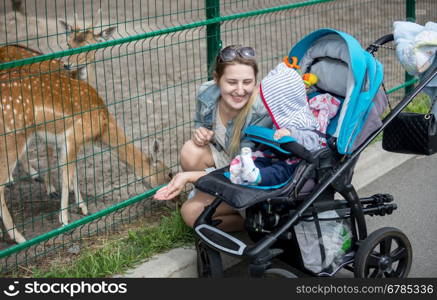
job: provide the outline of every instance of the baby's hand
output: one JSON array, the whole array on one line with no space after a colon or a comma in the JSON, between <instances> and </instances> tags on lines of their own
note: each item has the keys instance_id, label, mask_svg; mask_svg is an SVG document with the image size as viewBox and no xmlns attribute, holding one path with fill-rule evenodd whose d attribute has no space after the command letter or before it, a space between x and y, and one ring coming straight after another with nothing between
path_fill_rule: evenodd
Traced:
<instances>
[{"instance_id":1,"label":"baby's hand","mask_svg":"<svg viewBox=\"0 0 437 300\"><path fill-rule=\"evenodd\" d=\"M291 132L286 128L283 128L276 130L274 136L273 136L275 140L278 140L284 136L291 136Z\"/></svg>"}]
</instances>

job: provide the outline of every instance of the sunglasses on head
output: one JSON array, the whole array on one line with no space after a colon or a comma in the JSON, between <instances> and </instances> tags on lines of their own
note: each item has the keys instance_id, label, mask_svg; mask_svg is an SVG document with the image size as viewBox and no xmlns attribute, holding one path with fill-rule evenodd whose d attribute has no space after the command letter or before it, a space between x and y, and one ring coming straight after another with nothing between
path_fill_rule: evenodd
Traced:
<instances>
[{"instance_id":1,"label":"sunglasses on head","mask_svg":"<svg viewBox=\"0 0 437 300\"><path fill-rule=\"evenodd\" d=\"M255 52L254 48L246 46L228 46L221 50L219 54L218 58L224 62L228 62L234 60L237 56L238 55L243 58L248 59L255 59Z\"/></svg>"}]
</instances>

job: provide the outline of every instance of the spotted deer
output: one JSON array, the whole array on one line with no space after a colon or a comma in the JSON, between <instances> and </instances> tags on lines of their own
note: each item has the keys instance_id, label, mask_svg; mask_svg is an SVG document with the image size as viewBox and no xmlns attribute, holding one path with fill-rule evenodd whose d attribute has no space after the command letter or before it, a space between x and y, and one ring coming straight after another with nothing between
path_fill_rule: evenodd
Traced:
<instances>
[{"instance_id":1,"label":"spotted deer","mask_svg":"<svg viewBox=\"0 0 437 300\"><path fill-rule=\"evenodd\" d=\"M96 50L92 50L85 52L71 55L62 60L56 59L52 59L49 64L46 61L39 63L28 65L26 68L32 67L33 71L39 72L39 68L46 71L48 66L52 72L62 67L69 71L72 77L86 81L96 88L95 69L94 65L95 60ZM75 12L73 25L69 24L63 19L58 19L59 23L64 30L67 36L67 44L70 49L98 43L108 40L112 37L116 27L110 27L95 33L95 24L101 23L101 9L95 14L98 18L85 28L81 28L77 23L78 16ZM4 62L31 57L44 54L38 51L22 45L7 45L0 48L0 61Z\"/></svg>"},{"instance_id":2,"label":"spotted deer","mask_svg":"<svg viewBox=\"0 0 437 300\"><path fill-rule=\"evenodd\" d=\"M15 44L11 45L0 46L0 63L3 63L28 58L43 55L43 53L37 50L22 45ZM53 59L47 61L26 65L8 70L11 71L18 71L37 74L51 72L61 72L69 75L76 79L76 75L64 70L64 65L62 61L58 59ZM39 174L30 163L28 159L23 155L20 162L26 172L31 175L33 179L40 181ZM46 172L44 175L44 182L46 186L47 195L54 196L58 195L50 177L50 172ZM46 144L47 157L49 158L53 157L53 153L54 151L50 144ZM12 183L14 182L11 172L9 182ZM28 138L28 142L32 141Z\"/></svg>"},{"instance_id":3,"label":"spotted deer","mask_svg":"<svg viewBox=\"0 0 437 300\"><path fill-rule=\"evenodd\" d=\"M111 38L116 28L117 27L110 27L97 33L94 30L94 24L97 24L101 22L101 10L99 9L97 13L97 20L87 27L83 29L76 25L77 15L75 13L74 26L59 18L58 21L63 27L67 35L67 43L69 48L77 48L105 41ZM94 65L96 50L91 50L91 51L75 54L68 57L64 62L64 68L71 71L77 78L86 81L95 87L96 85L95 70Z\"/></svg>"},{"instance_id":4,"label":"spotted deer","mask_svg":"<svg viewBox=\"0 0 437 300\"><path fill-rule=\"evenodd\" d=\"M57 72L66 73L73 78L87 81L95 85L94 69L95 51L77 54L70 56L64 61L57 59L27 65L17 68L24 71L32 73L53 72ZM64 27L68 37L67 43L70 48L75 48L108 40L113 34L115 27L110 27L98 33L93 32L93 22L84 30L77 26L72 26L62 19L58 19L59 23ZM6 45L0 47L0 63L43 55L40 51L21 45ZM35 180L39 179L39 174L23 155L20 162L27 173L32 175ZM47 193L52 196L57 196L56 189L50 179L50 172L45 172L44 179ZM46 144L47 154L48 158L53 157L53 149L50 144ZM99 9L97 15L99 20L95 23L99 23L101 19L101 10ZM12 174L10 174L9 183L13 182ZM75 25L77 18L77 14L75 14ZM153 148L158 150L159 146Z\"/></svg>"},{"instance_id":5,"label":"spotted deer","mask_svg":"<svg viewBox=\"0 0 437 300\"><path fill-rule=\"evenodd\" d=\"M0 46L0 63L4 63L22 59L34 57L39 56L44 54L37 50L27 47L23 45L15 44ZM17 70L21 70L27 73L55 72L65 72L63 62L58 59L54 59L36 63L30 64L18 67L14 67L13 69L7 69L13 71Z\"/></svg>"},{"instance_id":6,"label":"spotted deer","mask_svg":"<svg viewBox=\"0 0 437 300\"><path fill-rule=\"evenodd\" d=\"M22 45L6 45L0 47L0 63L2 63L43 55L41 52ZM7 70L10 71L24 71L29 73L52 72L58 71L67 72L63 70L63 63L59 60L54 59L52 60L23 66ZM20 162L26 172L31 175L34 180L39 180L39 176L38 173L30 163L23 155ZM46 185L46 190L49 195L56 195L56 188L51 183L50 176L50 172L45 172L44 181ZM50 144L46 144L47 154L48 158L53 156L53 150ZM11 172L9 175L9 184L14 182ZM30 142L31 138L27 140Z\"/></svg>"},{"instance_id":7,"label":"spotted deer","mask_svg":"<svg viewBox=\"0 0 437 300\"><path fill-rule=\"evenodd\" d=\"M140 151L131 141L129 142L123 129L118 126L114 116L109 112L103 100L92 86L85 81L74 79L64 72L44 73L32 73L25 70L13 70L9 72L0 73L0 204L0 215L10 238L19 243L26 240L15 227L7 206L4 193L5 185L16 165L25 151L28 138L35 133L49 142L54 141L62 146L62 167L61 210L58 218L63 225L68 224L68 204L69 188L73 189L76 201L85 216L88 212L86 204L82 199L77 179L75 163L79 152L85 145L92 142L99 141L117 151L120 160L132 167L137 177L149 179L152 186L161 184L168 180L168 175L164 174L167 167L160 161L155 162L152 158Z\"/></svg>"}]
</instances>

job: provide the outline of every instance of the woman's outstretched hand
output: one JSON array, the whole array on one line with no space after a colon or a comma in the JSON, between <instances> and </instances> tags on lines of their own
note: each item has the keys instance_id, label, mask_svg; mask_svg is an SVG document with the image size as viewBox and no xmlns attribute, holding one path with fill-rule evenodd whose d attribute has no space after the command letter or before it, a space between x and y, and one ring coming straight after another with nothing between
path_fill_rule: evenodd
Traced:
<instances>
[{"instance_id":1,"label":"woman's outstretched hand","mask_svg":"<svg viewBox=\"0 0 437 300\"><path fill-rule=\"evenodd\" d=\"M193 135L192 139L195 144L200 147L206 145L212 140L214 133L213 131L203 127L200 127L196 129Z\"/></svg>"},{"instance_id":2,"label":"woman's outstretched hand","mask_svg":"<svg viewBox=\"0 0 437 300\"><path fill-rule=\"evenodd\" d=\"M154 198L156 200L168 200L172 199L178 195L180 194L184 187L188 182L187 177L185 172L183 172L175 175L169 183L164 187L160 189L155 193Z\"/></svg>"},{"instance_id":3,"label":"woman's outstretched hand","mask_svg":"<svg viewBox=\"0 0 437 300\"><path fill-rule=\"evenodd\" d=\"M155 193L154 198L156 200L170 200L179 195L182 191L187 183L192 183L201 177L205 175L205 171L194 171L192 172L181 172L176 174L168 184L164 187L160 189Z\"/></svg>"}]
</instances>

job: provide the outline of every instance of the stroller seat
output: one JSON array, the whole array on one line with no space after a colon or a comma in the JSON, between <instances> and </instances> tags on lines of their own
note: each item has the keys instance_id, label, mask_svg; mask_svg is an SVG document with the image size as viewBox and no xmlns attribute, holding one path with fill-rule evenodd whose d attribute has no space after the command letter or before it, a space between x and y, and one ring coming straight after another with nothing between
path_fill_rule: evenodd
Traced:
<instances>
[{"instance_id":1,"label":"stroller seat","mask_svg":"<svg viewBox=\"0 0 437 300\"><path fill-rule=\"evenodd\" d=\"M224 201L231 206L237 209L243 209L249 206L267 199L286 198L292 193L298 182L298 180L307 166L307 162L302 161L296 169L292 179L288 183L277 189L258 189L251 187L231 183L229 179L224 173L228 171L229 167L227 167L213 171L206 176L201 177L195 184L196 188L206 193L220 197ZM303 196L309 193L315 185L315 181L311 178L307 179L299 193L299 196Z\"/></svg>"},{"instance_id":2,"label":"stroller seat","mask_svg":"<svg viewBox=\"0 0 437 300\"><path fill-rule=\"evenodd\" d=\"M335 138L335 145L329 159L333 158L336 154L340 156L350 154L372 133L382 124L379 117L385 108L387 102L384 90L380 88L382 80L382 66L372 58L370 54L359 50L357 57L351 58L350 54L356 47L361 50L361 46L349 36L340 34L330 30L321 30L311 35L297 46L296 50L291 51L289 57L298 56L302 72L311 72L317 75L318 81L314 87L316 93L328 93L341 100L341 107L336 116L331 119L327 129L327 139ZM225 202L236 209L242 209L266 199L278 197L297 196L301 194L308 194L316 183L313 179L309 179L295 192L295 188L305 167L311 164L314 155L297 143L294 138L282 142L292 148L288 150L288 154L292 153L306 161L297 168L295 173L288 183L277 189L269 189L265 190L250 188L233 184L223 175L227 170L218 170L201 178L195 185L198 189L213 195L222 195ZM273 145L273 130L261 130L255 126L249 126L245 133L252 141L263 144L284 152ZM308 48L306 52L301 52L301 48ZM348 109L349 105L356 109ZM333 72L337 76L332 76Z\"/></svg>"}]
</instances>

